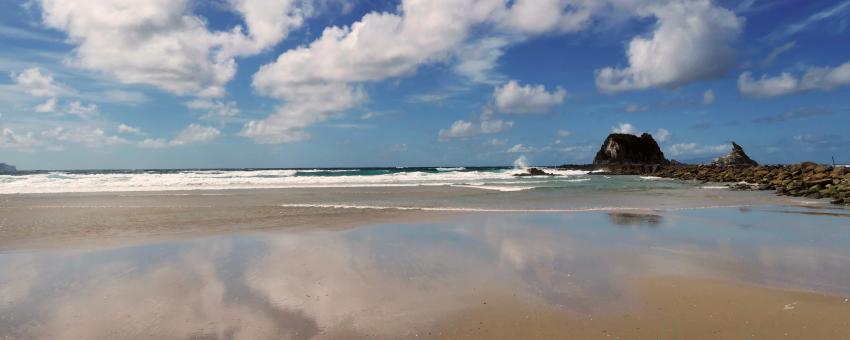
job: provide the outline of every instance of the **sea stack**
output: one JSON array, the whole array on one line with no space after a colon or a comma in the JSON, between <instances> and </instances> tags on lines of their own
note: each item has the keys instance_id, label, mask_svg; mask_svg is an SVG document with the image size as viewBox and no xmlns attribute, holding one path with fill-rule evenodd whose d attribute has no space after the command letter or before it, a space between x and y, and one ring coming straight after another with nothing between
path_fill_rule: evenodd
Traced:
<instances>
[{"instance_id":1,"label":"sea stack","mask_svg":"<svg viewBox=\"0 0 850 340\"><path fill-rule=\"evenodd\" d=\"M16 172L17 170L15 166L8 164L4 163L0 163L0 173L9 173Z\"/></svg>"},{"instance_id":2,"label":"sea stack","mask_svg":"<svg viewBox=\"0 0 850 340\"><path fill-rule=\"evenodd\" d=\"M650 134L644 133L640 137L630 134L613 133L606 138L594 159L593 165L632 164L669 164L658 144Z\"/></svg>"},{"instance_id":3,"label":"sea stack","mask_svg":"<svg viewBox=\"0 0 850 340\"><path fill-rule=\"evenodd\" d=\"M758 166L758 163L747 156L742 147L733 141L732 144L732 150L727 155L714 159L711 164L719 166Z\"/></svg>"}]
</instances>

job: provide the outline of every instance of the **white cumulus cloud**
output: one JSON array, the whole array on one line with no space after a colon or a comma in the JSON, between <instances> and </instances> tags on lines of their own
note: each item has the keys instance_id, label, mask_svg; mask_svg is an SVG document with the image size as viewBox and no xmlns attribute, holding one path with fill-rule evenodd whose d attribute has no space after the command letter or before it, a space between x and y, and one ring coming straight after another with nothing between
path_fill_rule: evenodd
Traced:
<instances>
[{"instance_id":1,"label":"white cumulus cloud","mask_svg":"<svg viewBox=\"0 0 850 340\"><path fill-rule=\"evenodd\" d=\"M69 91L64 85L56 81L50 72L37 68L30 68L18 73L13 73L10 75L16 84L18 86L34 97L56 97Z\"/></svg>"},{"instance_id":2,"label":"white cumulus cloud","mask_svg":"<svg viewBox=\"0 0 850 340\"><path fill-rule=\"evenodd\" d=\"M803 91L813 91L817 90L826 91L839 87L850 85L850 61L836 67L809 67L803 75L799 78L785 71L779 75L770 77L763 75L759 78L753 78L751 72L745 72L740 75L738 79L738 88L740 93L745 96L752 97L775 97Z\"/></svg>"},{"instance_id":3,"label":"white cumulus cloud","mask_svg":"<svg viewBox=\"0 0 850 340\"><path fill-rule=\"evenodd\" d=\"M274 45L285 37L290 30L301 25L304 13L295 6L297 1L233 0L226 2L245 20L247 31L240 25L228 31L212 32L207 28L206 19L191 12L193 4L187 0L150 0L142 1L120 0L36 0L42 9L42 21L46 26L65 32L72 43L76 45L71 63L79 67L106 73L125 83L151 85L178 94L220 95L224 93L224 86L236 72L236 57L254 55Z\"/></svg>"},{"instance_id":4,"label":"white cumulus cloud","mask_svg":"<svg viewBox=\"0 0 850 340\"><path fill-rule=\"evenodd\" d=\"M513 127L513 122L495 118L490 110L485 109L485 112L475 119L470 121L462 120L457 120L447 129L443 129L439 130L438 135L439 140L443 141L460 138L466 138L480 135L497 133L509 130Z\"/></svg>"},{"instance_id":5,"label":"white cumulus cloud","mask_svg":"<svg viewBox=\"0 0 850 340\"><path fill-rule=\"evenodd\" d=\"M785 95L797 91L799 87L797 79L789 73L783 73L779 76L769 77L765 75L758 79L753 79L751 72L743 72L738 79L738 88L740 93L745 96L752 97L771 97Z\"/></svg>"},{"instance_id":6,"label":"white cumulus cloud","mask_svg":"<svg viewBox=\"0 0 850 340\"><path fill-rule=\"evenodd\" d=\"M395 12L370 12L349 26L325 28L320 37L308 44L282 53L274 62L264 65L253 75L253 86L261 94L286 102L266 119L247 122L241 134L261 143L283 143L301 140L310 137L305 128L364 102L366 97L358 85L412 75L423 65L453 62L455 71L476 82L491 83L495 81L492 71L504 49L533 35L554 32L573 32L586 28L594 14L607 13L632 5L617 1L552 0L461 0L453 1L403 0ZM554 99L563 96L556 90Z\"/></svg>"},{"instance_id":7,"label":"white cumulus cloud","mask_svg":"<svg viewBox=\"0 0 850 340\"><path fill-rule=\"evenodd\" d=\"M153 149L159 149L178 146L184 146L190 144L208 142L217 138L222 133L217 129L212 127L204 126L198 124L192 123L182 130L173 138L169 140L162 138L148 138L138 142L138 146L142 148Z\"/></svg>"},{"instance_id":8,"label":"white cumulus cloud","mask_svg":"<svg viewBox=\"0 0 850 340\"><path fill-rule=\"evenodd\" d=\"M119 133L125 133L130 134L141 135L142 133L140 129L135 127L133 127L122 123L120 124L119 124L117 128Z\"/></svg>"},{"instance_id":9,"label":"white cumulus cloud","mask_svg":"<svg viewBox=\"0 0 850 340\"><path fill-rule=\"evenodd\" d=\"M549 93L543 85L520 85L516 80L512 80L504 85L495 88L493 96L496 109L500 112L512 114L546 113L554 106L562 104L566 96L566 91L560 87Z\"/></svg>"},{"instance_id":10,"label":"white cumulus cloud","mask_svg":"<svg viewBox=\"0 0 850 340\"><path fill-rule=\"evenodd\" d=\"M661 142L665 142L669 140L672 136L672 135L668 130L663 128L659 128L653 136L656 141Z\"/></svg>"},{"instance_id":11,"label":"white cumulus cloud","mask_svg":"<svg viewBox=\"0 0 850 340\"><path fill-rule=\"evenodd\" d=\"M82 119L91 119L99 114L99 109L97 105L93 104L86 105L78 101L72 101L66 105L65 113L76 116Z\"/></svg>"},{"instance_id":12,"label":"white cumulus cloud","mask_svg":"<svg viewBox=\"0 0 850 340\"><path fill-rule=\"evenodd\" d=\"M33 108L34 111L40 113L47 113L54 112L56 109L57 103L57 99L55 98L49 98L43 103L38 105Z\"/></svg>"},{"instance_id":13,"label":"white cumulus cloud","mask_svg":"<svg viewBox=\"0 0 850 340\"><path fill-rule=\"evenodd\" d=\"M655 30L650 37L639 36L632 39L627 50L629 66L624 68L607 67L597 71L596 84L601 91L608 93L646 89L654 87L675 87L702 80L716 78L725 74L734 63L735 52L732 46L742 31L744 20L736 16L732 11L715 5L709 0L676 0L664 2L654 2L639 9L638 14L645 17L654 17L658 20Z\"/></svg>"},{"instance_id":14,"label":"white cumulus cloud","mask_svg":"<svg viewBox=\"0 0 850 340\"><path fill-rule=\"evenodd\" d=\"M90 127L83 127L67 128L60 126L47 130L41 132L42 139L58 142L61 144L68 143L80 144L89 147L101 147L129 143L126 139L117 136L109 135L100 128Z\"/></svg>"},{"instance_id":15,"label":"white cumulus cloud","mask_svg":"<svg viewBox=\"0 0 850 340\"><path fill-rule=\"evenodd\" d=\"M342 111L365 101L366 96L361 89L352 87L346 84L324 84L326 85L295 87L287 90L292 97L287 103L279 106L276 112L262 120L252 120L244 125L241 135L252 138L256 143L265 144L276 144L300 141L311 137L304 129L313 124L324 121Z\"/></svg>"},{"instance_id":16,"label":"white cumulus cloud","mask_svg":"<svg viewBox=\"0 0 850 340\"><path fill-rule=\"evenodd\" d=\"M139 147L149 149L158 149L167 148L169 145L168 141L164 139L157 139L150 138L140 141L138 144Z\"/></svg>"},{"instance_id":17,"label":"white cumulus cloud","mask_svg":"<svg viewBox=\"0 0 850 340\"><path fill-rule=\"evenodd\" d=\"M616 126L613 126L611 131L614 133L629 134L636 134L637 130L632 124L628 123L620 123Z\"/></svg>"},{"instance_id":18,"label":"white cumulus cloud","mask_svg":"<svg viewBox=\"0 0 850 340\"><path fill-rule=\"evenodd\" d=\"M13 130L7 127L3 127L0 131L0 148L17 149L25 149L30 148L35 146L39 143L33 136L32 131L25 134L21 134L17 133Z\"/></svg>"},{"instance_id":19,"label":"white cumulus cloud","mask_svg":"<svg viewBox=\"0 0 850 340\"><path fill-rule=\"evenodd\" d=\"M231 119L240 115L241 112L234 101L227 101L204 99L196 99L186 103L186 105L189 109L205 111L205 114L200 118L206 120L224 120Z\"/></svg>"},{"instance_id":20,"label":"white cumulus cloud","mask_svg":"<svg viewBox=\"0 0 850 340\"><path fill-rule=\"evenodd\" d=\"M176 146L194 143L207 142L216 138L220 135L220 131L217 129L212 127L202 126L198 124L190 124L173 139L169 143Z\"/></svg>"},{"instance_id":21,"label":"white cumulus cloud","mask_svg":"<svg viewBox=\"0 0 850 340\"><path fill-rule=\"evenodd\" d=\"M532 147L526 146L522 144L516 144L509 149L505 152L512 153L524 153L533 152L534 150Z\"/></svg>"},{"instance_id":22,"label":"white cumulus cloud","mask_svg":"<svg viewBox=\"0 0 850 340\"><path fill-rule=\"evenodd\" d=\"M673 156L688 155L692 155L699 156L697 155L719 154L729 150L730 146L725 144L717 145L700 145L696 143L679 143L671 145L668 149L668 153Z\"/></svg>"}]
</instances>

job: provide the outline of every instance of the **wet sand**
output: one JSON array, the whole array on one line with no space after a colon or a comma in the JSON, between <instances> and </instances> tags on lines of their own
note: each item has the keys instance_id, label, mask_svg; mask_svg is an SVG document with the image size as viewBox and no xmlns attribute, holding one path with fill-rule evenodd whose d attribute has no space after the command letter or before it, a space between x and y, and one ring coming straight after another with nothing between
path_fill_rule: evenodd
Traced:
<instances>
[{"instance_id":1,"label":"wet sand","mask_svg":"<svg viewBox=\"0 0 850 340\"><path fill-rule=\"evenodd\" d=\"M709 190L608 193L575 198L551 193L494 193L458 188L273 190L41 195L6 195L0 201L0 338L24 339L203 338L261 339L414 338L754 338L843 339L850 333L850 215L847 210L809 201L787 200L760 193ZM330 208L332 204L380 207L468 207L469 211Z\"/></svg>"},{"instance_id":2,"label":"wet sand","mask_svg":"<svg viewBox=\"0 0 850 340\"><path fill-rule=\"evenodd\" d=\"M572 338L577 339L846 339L850 333L850 303L846 298L809 292L794 291L728 282L677 277L634 278L629 286L635 301L633 306L597 313L583 314L549 306L533 305L509 299L495 299L454 315L424 335L431 338L474 339L521 339L525 338L556 339Z\"/></svg>"},{"instance_id":3,"label":"wet sand","mask_svg":"<svg viewBox=\"0 0 850 340\"><path fill-rule=\"evenodd\" d=\"M337 230L366 224L429 220L438 221L444 216L461 212L465 209L508 210L618 211L622 210L642 212L661 210L710 207L731 207L755 205L804 205L814 207L826 206L825 202L776 196L761 192L733 192L725 190L658 190L634 192L587 192L580 195L566 195L559 191L504 192L452 187L405 187L401 188L369 188L210 190L162 192L122 192L0 195L0 250L41 246L95 245L105 243L139 242L252 230ZM380 207L416 207L461 209L462 211L376 209L325 209L322 204ZM321 206L286 206L291 205L316 204Z\"/></svg>"}]
</instances>

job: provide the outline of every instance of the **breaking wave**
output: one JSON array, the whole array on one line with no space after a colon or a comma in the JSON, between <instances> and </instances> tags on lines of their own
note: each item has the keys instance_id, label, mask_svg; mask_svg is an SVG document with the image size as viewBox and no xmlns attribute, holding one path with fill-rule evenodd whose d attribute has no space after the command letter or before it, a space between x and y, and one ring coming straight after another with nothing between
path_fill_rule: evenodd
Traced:
<instances>
[{"instance_id":1,"label":"breaking wave","mask_svg":"<svg viewBox=\"0 0 850 340\"><path fill-rule=\"evenodd\" d=\"M341 169L309 169L171 170L95 171L44 171L10 175L0 175L0 194L29 193L161 191L273 188L317 188L362 187L448 186L462 188L510 192L591 180L585 171L545 169L560 176L543 178L525 177L521 178L513 176L525 170L510 168L486 168L442 167L438 168L363 168Z\"/></svg>"}]
</instances>

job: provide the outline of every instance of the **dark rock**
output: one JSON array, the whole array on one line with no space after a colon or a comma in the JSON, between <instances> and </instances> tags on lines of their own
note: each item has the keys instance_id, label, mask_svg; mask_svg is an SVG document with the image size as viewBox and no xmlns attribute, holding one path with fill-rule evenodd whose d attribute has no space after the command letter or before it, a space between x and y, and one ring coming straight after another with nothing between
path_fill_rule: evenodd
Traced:
<instances>
[{"instance_id":1,"label":"dark rock","mask_svg":"<svg viewBox=\"0 0 850 340\"><path fill-rule=\"evenodd\" d=\"M593 165L628 164L669 164L659 146L650 134L644 133L640 137L629 134L620 134L617 133L609 135L603 143L600 149L593 160Z\"/></svg>"},{"instance_id":2,"label":"dark rock","mask_svg":"<svg viewBox=\"0 0 850 340\"><path fill-rule=\"evenodd\" d=\"M520 177L531 176L558 176L557 174L549 173L546 172L537 168L529 168L526 173L515 174L514 176Z\"/></svg>"},{"instance_id":3,"label":"dark rock","mask_svg":"<svg viewBox=\"0 0 850 340\"><path fill-rule=\"evenodd\" d=\"M759 164L748 157L741 146L740 146L733 141L732 144L732 150L726 155L715 159L712 163L713 165L726 166L739 166L743 165L752 166L756 166Z\"/></svg>"},{"instance_id":4,"label":"dark rock","mask_svg":"<svg viewBox=\"0 0 850 340\"><path fill-rule=\"evenodd\" d=\"M0 163L0 173L7 173L16 172L17 170L15 166L8 164L4 163Z\"/></svg>"}]
</instances>

